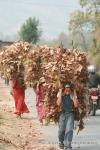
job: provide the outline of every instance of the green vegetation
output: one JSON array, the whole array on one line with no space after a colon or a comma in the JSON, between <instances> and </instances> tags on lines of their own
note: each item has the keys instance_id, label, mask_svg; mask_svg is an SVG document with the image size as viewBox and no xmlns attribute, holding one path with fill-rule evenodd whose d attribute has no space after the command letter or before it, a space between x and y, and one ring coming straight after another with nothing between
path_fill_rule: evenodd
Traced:
<instances>
[{"instance_id":1,"label":"green vegetation","mask_svg":"<svg viewBox=\"0 0 100 150\"><path fill-rule=\"evenodd\" d=\"M81 47L85 50L89 52L89 57L91 61L90 63L94 63L97 67L98 70L100 70L100 64L99 66L100 56L100 0L79 0L79 3L81 7L81 10L78 10L72 13L70 17L69 30L72 36L72 39L76 45L80 46Z\"/></svg>"},{"instance_id":2,"label":"green vegetation","mask_svg":"<svg viewBox=\"0 0 100 150\"><path fill-rule=\"evenodd\" d=\"M36 44L39 39L41 34L41 30L39 28L39 20L37 20L34 16L32 19L30 16L22 26L19 32L19 34L20 40L35 44Z\"/></svg>"}]
</instances>

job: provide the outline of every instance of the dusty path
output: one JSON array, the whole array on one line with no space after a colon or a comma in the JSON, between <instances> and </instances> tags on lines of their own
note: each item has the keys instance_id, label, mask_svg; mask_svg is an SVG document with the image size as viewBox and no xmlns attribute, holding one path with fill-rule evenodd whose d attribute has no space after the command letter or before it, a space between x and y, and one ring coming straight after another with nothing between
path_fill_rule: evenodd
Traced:
<instances>
[{"instance_id":1,"label":"dusty path","mask_svg":"<svg viewBox=\"0 0 100 150\"><path fill-rule=\"evenodd\" d=\"M40 133L40 125L39 125L37 120L32 117L32 114L23 115L21 119L16 118L16 117L13 112L14 112L14 103L12 98L9 93L9 88L6 87L8 86L5 86L3 81L1 79L0 82L0 150L49 150L49 149L53 150L53 148L51 148L46 144L45 143L45 139L43 139L44 135ZM56 149L55 147L54 149Z\"/></svg>"},{"instance_id":2,"label":"dusty path","mask_svg":"<svg viewBox=\"0 0 100 150\"><path fill-rule=\"evenodd\" d=\"M48 126L40 126L36 116L35 103L35 96L32 89L27 89L26 92L26 102L30 110L30 114L24 115L23 115L22 119L20 119L16 118L13 112L14 112L14 103L12 98L9 93L9 89L8 87L4 85L4 81L0 80L0 150L59 150L57 146L58 146L58 142L57 133L58 128L57 125L50 124L52 125ZM97 111L97 116L88 118L88 121L86 121L85 129L77 136L75 132L74 134L73 145L73 150L100 150L100 111Z\"/></svg>"}]
</instances>

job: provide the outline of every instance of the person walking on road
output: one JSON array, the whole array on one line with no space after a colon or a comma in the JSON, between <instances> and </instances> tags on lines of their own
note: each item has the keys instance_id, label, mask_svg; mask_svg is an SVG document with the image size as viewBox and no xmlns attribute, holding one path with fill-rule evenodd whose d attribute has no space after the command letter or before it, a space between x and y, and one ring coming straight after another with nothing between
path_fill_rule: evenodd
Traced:
<instances>
[{"instance_id":1,"label":"person walking on road","mask_svg":"<svg viewBox=\"0 0 100 150\"><path fill-rule=\"evenodd\" d=\"M78 107L78 100L74 99L76 100L72 100L71 95L72 91L71 93L71 85L69 84L67 84L65 85L63 91L61 88L59 91L57 97L57 105L61 107L60 115L59 120L59 129L58 133L59 143L59 147L62 149L66 150L70 150L72 149L71 145L73 137L74 121L73 104L76 107Z\"/></svg>"},{"instance_id":2,"label":"person walking on road","mask_svg":"<svg viewBox=\"0 0 100 150\"><path fill-rule=\"evenodd\" d=\"M17 80L13 80L12 82L11 80L11 84L12 88L11 93L13 97L15 102L15 109L16 107L15 115L16 113L17 117L22 117L20 116L24 113L29 113L29 110L26 104L25 103L25 87L21 85L23 84L19 84L21 83Z\"/></svg>"},{"instance_id":3,"label":"person walking on road","mask_svg":"<svg viewBox=\"0 0 100 150\"><path fill-rule=\"evenodd\" d=\"M43 120L45 116L44 103L44 87L45 81L44 77L41 77L39 81L36 86L35 90L36 96L36 107L38 118L41 124L43 125Z\"/></svg>"}]
</instances>

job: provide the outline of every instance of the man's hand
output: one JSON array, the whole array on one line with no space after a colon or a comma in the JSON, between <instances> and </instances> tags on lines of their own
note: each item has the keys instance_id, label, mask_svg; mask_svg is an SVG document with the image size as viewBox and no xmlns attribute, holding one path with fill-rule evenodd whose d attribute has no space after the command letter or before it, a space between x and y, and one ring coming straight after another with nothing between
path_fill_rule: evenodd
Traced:
<instances>
[{"instance_id":1,"label":"man's hand","mask_svg":"<svg viewBox=\"0 0 100 150\"><path fill-rule=\"evenodd\" d=\"M62 94L62 88L60 88L59 91L60 94Z\"/></svg>"}]
</instances>

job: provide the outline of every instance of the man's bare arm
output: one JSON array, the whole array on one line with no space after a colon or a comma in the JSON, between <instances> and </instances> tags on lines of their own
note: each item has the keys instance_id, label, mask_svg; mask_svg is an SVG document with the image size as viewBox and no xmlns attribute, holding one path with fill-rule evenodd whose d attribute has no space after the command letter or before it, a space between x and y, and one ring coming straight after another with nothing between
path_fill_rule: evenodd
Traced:
<instances>
[{"instance_id":1,"label":"man's bare arm","mask_svg":"<svg viewBox=\"0 0 100 150\"><path fill-rule=\"evenodd\" d=\"M62 89L60 89L57 95L57 105L60 106L62 102Z\"/></svg>"}]
</instances>

